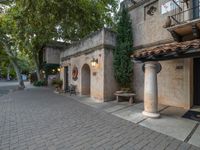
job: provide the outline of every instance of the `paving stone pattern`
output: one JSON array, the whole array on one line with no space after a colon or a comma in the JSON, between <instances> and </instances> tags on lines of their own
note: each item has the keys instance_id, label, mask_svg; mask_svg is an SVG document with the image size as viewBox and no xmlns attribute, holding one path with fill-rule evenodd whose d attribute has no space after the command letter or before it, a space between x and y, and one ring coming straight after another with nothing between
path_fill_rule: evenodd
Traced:
<instances>
[{"instance_id":1,"label":"paving stone pattern","mask_svg":"<svg viewBox=\"0 0 200 150\"><path fill-rule=\"evenodd\" d=\"M13 91L18 87L16 86L11 86L1 87L0 85L0 97L7 94L12 91Z\"/></svg>"},{"instance_id":2,"label":"paving stone pattern","mask_svg":"<svg viewBox=\"0 0 200 150\"><path fill-rule=\"evenodd\" d=\"M199 148L177 140L173 138L151 130L128 121L122 119L112 115L99 109L93 108L72 99L59 95L54 94L53 92L46 88L36 88L23 91L19 91L0 97L0 150L82 150L80 149L87 150L141 150L176 150L174 149L183 150L194 150Z\"/></svg>"}]
</instances>

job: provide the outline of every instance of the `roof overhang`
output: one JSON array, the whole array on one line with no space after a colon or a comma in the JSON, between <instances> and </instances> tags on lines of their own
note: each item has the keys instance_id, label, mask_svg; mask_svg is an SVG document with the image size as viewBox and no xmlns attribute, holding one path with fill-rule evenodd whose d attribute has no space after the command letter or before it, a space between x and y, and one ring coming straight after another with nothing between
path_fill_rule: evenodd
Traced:
<instances>
[{"instance_id":1,"label":"roof overhang","mask_svg":"<svg viewBox=\"0 0 200 150\"><path fill-rule=\"evenodd\" d=\"M134 62L135 61L145 62L148 61L158 61L175 59L182 58L199 57L200 55L200 39L196 39L196 40L181 42L174 42L166 44L159 45L142 49L138 50L135 51L131 56Z\"/></svg>"}]
</instances>

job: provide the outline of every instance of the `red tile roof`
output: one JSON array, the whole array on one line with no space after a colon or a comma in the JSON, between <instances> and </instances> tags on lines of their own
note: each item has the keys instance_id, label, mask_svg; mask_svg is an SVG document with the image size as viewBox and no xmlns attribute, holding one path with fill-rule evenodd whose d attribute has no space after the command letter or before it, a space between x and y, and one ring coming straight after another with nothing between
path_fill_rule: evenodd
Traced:
<instances>
[{"instance_id":1,"label":"red tile roof","mask_svg":"<svg viewBox=\"0 0 200 150\"><path fill-rule=\"evenodd\" d=\"M200 48L200 39L196 39L191 41L178 42L174 42L166 44L159 45L151 47L145 48L138 50L137 50L130 56L137 59L148 57L151 56L159 56L165 54L167 54L173 52L184 52L192 48Z\"/></svg>"}]
</instances>

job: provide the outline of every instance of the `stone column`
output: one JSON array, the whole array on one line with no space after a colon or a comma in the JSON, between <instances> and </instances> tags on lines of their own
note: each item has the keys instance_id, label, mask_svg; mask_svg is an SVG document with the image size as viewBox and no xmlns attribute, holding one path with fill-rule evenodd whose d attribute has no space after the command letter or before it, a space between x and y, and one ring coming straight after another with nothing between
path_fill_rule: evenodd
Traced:
<instances>
[{"instance_id":1,"label":"stone column","mask_svg":"<svg viewBox=\"0 0 200 150\"><path fill-rule=\"evenodd\" d=\"M144 108L143 115L148 116L146 117L157 118L161 115L158 112L158 100L157 77L158 62L146 62L145 65L145 76L144 83Z\"/></svg>"}]
</instances>

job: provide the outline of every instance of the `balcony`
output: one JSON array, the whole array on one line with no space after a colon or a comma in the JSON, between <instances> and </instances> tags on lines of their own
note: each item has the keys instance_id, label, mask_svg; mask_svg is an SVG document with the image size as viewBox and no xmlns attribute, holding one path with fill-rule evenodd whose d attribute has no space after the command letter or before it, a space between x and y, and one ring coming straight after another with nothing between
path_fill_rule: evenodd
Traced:
<instances>
[{"instance_id":1,"label":"balcony","mask_svg":"<svg viewBox=\"0 0 200 150\"><path fill-rule=\"evenodd\" d=\"M198 4L198 6L191 8L190 8L186 10L178 10L180 11L174 14L175 15L170 16L171 22L170 26L167 29L171 34L174 39L174 40L179 42L184 41L196 39L200 38L200 7Z\"/></svg>"}]
</instances>

